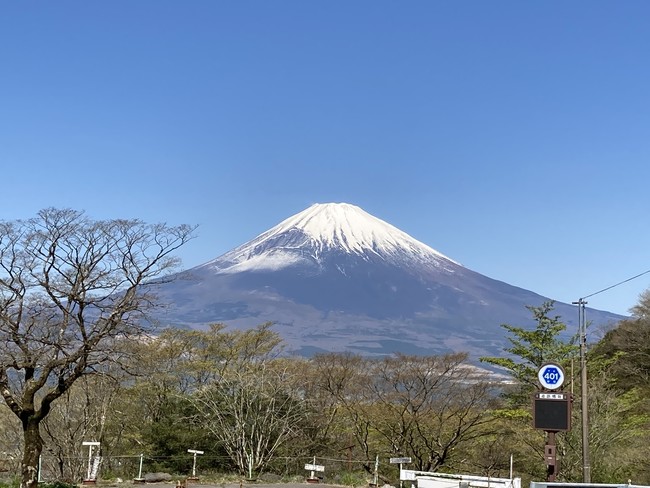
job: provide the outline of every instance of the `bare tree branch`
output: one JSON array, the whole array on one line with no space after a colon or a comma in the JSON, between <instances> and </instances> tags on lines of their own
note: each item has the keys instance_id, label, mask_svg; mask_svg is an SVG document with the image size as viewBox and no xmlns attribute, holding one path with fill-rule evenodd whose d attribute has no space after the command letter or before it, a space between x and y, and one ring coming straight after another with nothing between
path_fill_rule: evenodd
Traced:
<instances>
[{"instance_id":1,"label":"bare tree branch","mask_svg":"<svg viewBox=\"0 0 650 488\"><path fill-rule=\"evenodd\" d=\"M194 227L183 225L175 227L160 224L150 225L138 220L119 220L95 221L76 210L48 208L39 212L35 218L26 221L0 222L0 394L11 410L22 421L25 438L25 455L23 461L23 486L35 487L34 466L43 444L37 427L49 413L53 402L70 389L77 379L92 372L96 366L111 360L111 345L116 338L141 331L140 318L155 305L155 297L142 286L148 282L171 272L179 262L171 254L193 237Z\"/></svg>"}]
</instances>

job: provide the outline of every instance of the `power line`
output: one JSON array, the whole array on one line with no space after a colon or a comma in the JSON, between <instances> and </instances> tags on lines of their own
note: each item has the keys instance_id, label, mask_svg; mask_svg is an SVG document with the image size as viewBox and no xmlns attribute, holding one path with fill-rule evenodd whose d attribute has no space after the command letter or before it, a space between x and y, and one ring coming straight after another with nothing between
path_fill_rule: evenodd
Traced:
<instances>
[{"instance_id":1,"label":"power line","mask_svg":"<svg viewBox=\"0 0 650 488\"><path fill-rule=\"evenodd\" d=\"M650 270L647 270L627 279L615 284L585 296L580 300L585 299L601 293L609 290L616 287L633 280L637 278L646 274L650 273Z\"/></svg>"}]
</instances>

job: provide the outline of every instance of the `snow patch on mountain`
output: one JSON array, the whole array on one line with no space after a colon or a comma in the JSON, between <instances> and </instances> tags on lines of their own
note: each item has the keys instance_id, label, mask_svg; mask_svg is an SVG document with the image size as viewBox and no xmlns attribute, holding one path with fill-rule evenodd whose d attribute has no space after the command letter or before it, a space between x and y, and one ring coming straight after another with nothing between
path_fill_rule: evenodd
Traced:
<instances>
[{"instance_id":1,"label":"snow patch on mountain","mask_svg":"<svg viewBox=\"0 0 650 488\"><path fill-rule=\"evenodd\" d=\"M364 258L375 257L390 261L398 261L406 259L420 265L431 266L453 273L454 266L463 266L457 262L415 239L388 223L369 214L357 206L345 203L327 203L313 205L301 212L289 218L245 244L204 265L223 273L231 273L247 270L275 270L296 264L301 261L310 260L320 263L322 256L329 252L334 251L357 255Z\"/></svg>"},{"instance_id":2,"label":"snow patch on mountain","mask_svg":"<svg viewBox=\"0 0 650 488\"><path fill-rule=\"evenodd\" d=\"M268 253L252 256L248 259L237 263L221 270L224 273L236 273L246 271L276 271L302 262L304 259L299 256L289 253L276 252L272 253Z\"/></svg>"}]
</instances>

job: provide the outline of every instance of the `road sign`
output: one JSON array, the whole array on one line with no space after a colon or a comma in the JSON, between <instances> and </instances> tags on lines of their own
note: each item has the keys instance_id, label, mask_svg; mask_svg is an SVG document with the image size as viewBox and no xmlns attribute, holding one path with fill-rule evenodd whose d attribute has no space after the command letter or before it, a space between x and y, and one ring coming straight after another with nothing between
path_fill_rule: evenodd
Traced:
<instances>
[{"instance_id":1,"label":"road sign","mask_svg":"<svg viewBox=\"0 0 650 488\"><path fill-rule=\"evenodd\" d=\"M85 481L93 482L94 483L97 477L99 466L101 460L100 456L95 455L93 459L93 453L95 446L98 450L101 442L93 441L83 441L81 445L88 446L88 452L89 450L88 458L88 462L87 475Z\"/></svg>"},{"instance_id":2,"label":"road sign","mask_svg":"<svg viewBox=\"0 0 650 488\"><path fill-rule=\"evenodd\" d=\"M411 458L409 457L403 457L399 458L390 458L390 463L393 464L402 464L411 463Z\"/></svg>"},{"instance_id":3,"label":"road sign","mask_svg":"<svg viewBox=\"0 0 650 488\"><path fill-rule=\"evenodd\" d=\"M548 363L541 366L538 372L538 379L542 387L546 389L553 390L560 388L563 385L565 377L562 367L557 364L552 363Z\"/></svg>"},{"instance_id":4,"label":"road sign","mask_svg":"<svg viewBox=\"0 0 650 488\"><path fill-rule=\"evenodd\" d=\"M571 430L571 395L563 392L551 393L538 392L534 394L533 403L533 424L534 428L554 432Z\"/></svg>"},{"instance_id":5,"label":"road sign","mask_svg":"<svg viewBox=\"0 0 650 488\"><path fill-rule=\"evenodd\" d=\"M193 449L188 449L187 452L193 454L193 463L192 474L192 478L196 478L197 455L203 455L205 451Z\"/></svg>"},{"instance_id":6,"label":"road sign","mask_svg":"<svg viewBox=\"0 0 650 488\"><path fill-rule=\"evenodd\" d=\"M325 467L323 465L309 464L305 464L305 465L304 469L310 471L324 472L325 471Z\"/></svg>"}]
</instances>

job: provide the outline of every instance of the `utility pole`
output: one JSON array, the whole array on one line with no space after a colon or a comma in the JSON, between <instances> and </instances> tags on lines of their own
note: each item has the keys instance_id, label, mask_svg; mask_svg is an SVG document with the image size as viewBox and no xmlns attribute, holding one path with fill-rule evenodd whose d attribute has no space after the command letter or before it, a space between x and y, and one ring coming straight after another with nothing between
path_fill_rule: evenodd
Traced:
<instances>
[{"instance_id":1,"label":"utility pole","mask_svg":"<svg viewBox=\"0 0 650 488\"><path fill-rule=\"evenodd\" d=\"M581 409L582 431L582 445L583 467L583 483L591 483L591 470L589 456L589 435L588 412L588 392L587 375L586 352L586 319L585 306L587 303L582 297L576 302L572 303L578 305L579 319L580 360L581 370Z\"/></svg>"},{"instance_id":2,"label":"utility pole","mask_svg":"<svg viewBox=\"0 0 650 488\"><path fill-rule=\"evenodd\" d=\"M580 351L581 373L581 401L582 423L582 440L583 462L583 479L584 483L591 483L591 470L589 458L589 442L588 405L586 351L586 323L585 306L587 303L584 299L597 295L647 274L650 273L650 269L622 281L580 298L577 302L571 302L575 305L578 305L579 318Z\"/></svg>"}]
</instances>

